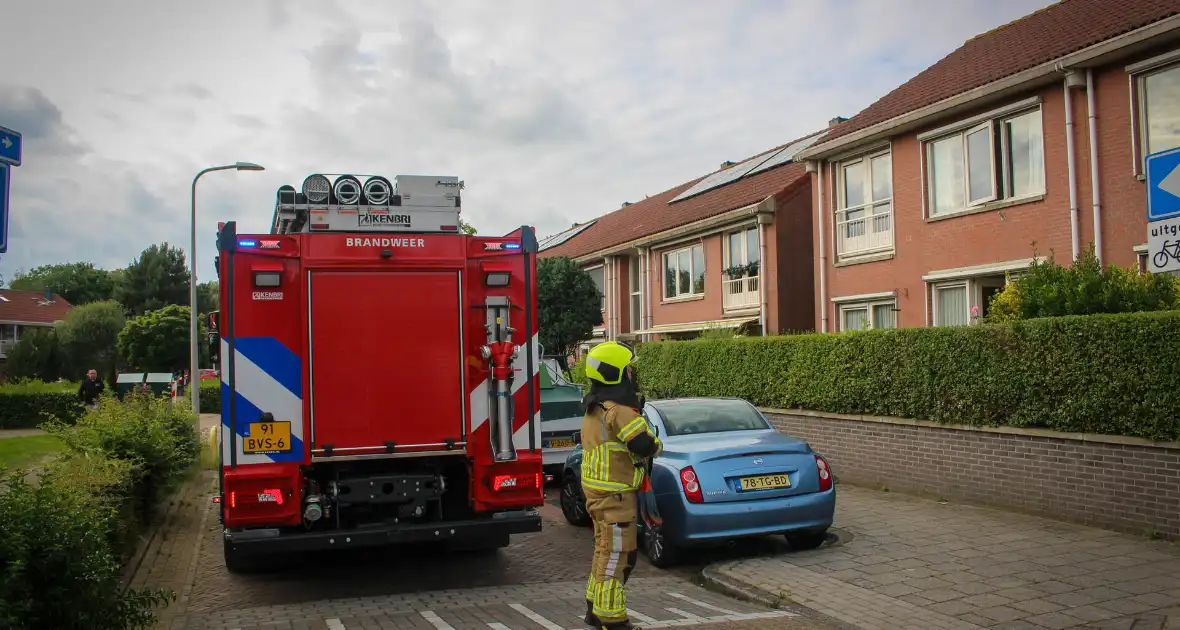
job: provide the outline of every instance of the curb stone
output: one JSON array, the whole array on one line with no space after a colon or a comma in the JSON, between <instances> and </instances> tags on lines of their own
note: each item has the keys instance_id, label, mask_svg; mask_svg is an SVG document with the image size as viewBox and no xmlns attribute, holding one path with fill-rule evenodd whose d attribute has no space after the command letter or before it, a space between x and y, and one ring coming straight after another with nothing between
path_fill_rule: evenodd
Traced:
<instances>
[{"instance_id":1,"label":"curb stone","mask_svg":"<svg viewBox=\"0 0 1180 630\"><path fill-rule=\"evenodd\" d=\"M723 570L738 563L734 562L727 562L720 564L710 565L701 570L701 576L705 587L735 599L759 604L772 609L780 609L785 601L793 603L785 594L777 595L763 589L746 585L723 575Z\"/></svg>"}]
</instances>

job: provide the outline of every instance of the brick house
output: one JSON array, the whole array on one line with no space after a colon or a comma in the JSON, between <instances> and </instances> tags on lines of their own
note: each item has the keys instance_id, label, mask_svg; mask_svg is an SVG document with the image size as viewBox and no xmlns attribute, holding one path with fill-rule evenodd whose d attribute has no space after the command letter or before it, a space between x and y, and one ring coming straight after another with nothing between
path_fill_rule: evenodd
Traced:
<instances>
[{"instance_id":1,"label":"brick house","mask_svg":"<svg viewBox=\"0 0 1180 630\"><path fill-rule=\"evenodd\" d=\"M8 351L19 340L22 333L34 328L51 328L55 323L64 319L67 312L73 307L63 298L50 292L43 293L5 289L0 289L0 361L5 360Z\"/></svg>"},{"instance_id":2,"label":"brick house","mask_svg":"<svg viewBox=\"0 0 1180 630\"><path fill-rule=\"evenodd\" d=\"M1180 4L1174 0L1065 0L978 36L834 129L795 157L814 173L815 329L834 332L853 328L969 324L987 312L989 298L1004 287L1007 275L1025 269L1035 254L1067 262L1093 244L1103 264L1142 267L1147 248L1144 155L1180 145Z\"/></svg>"},{"instance_id":3,"label":"brick house","mask_svg":"<svg viewBox=\"0 0 1180 630\"><path fill-rule=\"evenodd\" d=\"M584 265L602 291L603 322L588 345L605 340L647 340L691 338L712 327L756 334L813 328L814 296L811 243L812 175L792 159L798 150L816 141L824 131L777 147L740 163L726 162L717 171L616 210L541 241L541 257L567 256Z\"/></svg>"}]
</instances>

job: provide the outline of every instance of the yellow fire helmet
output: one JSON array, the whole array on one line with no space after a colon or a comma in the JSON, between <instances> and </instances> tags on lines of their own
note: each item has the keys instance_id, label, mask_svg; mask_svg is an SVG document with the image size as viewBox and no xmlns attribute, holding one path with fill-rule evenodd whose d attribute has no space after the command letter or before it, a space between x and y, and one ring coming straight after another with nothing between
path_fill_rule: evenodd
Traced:
<instances>
[{"instance_id":1,"label":"yellow fire helmet","mask_svg":"<svg viewBox=\"0 0 1180 630\"><path fill-rule=\"evenodd\" d=\"M599 344L593 347L588 353L585 372L587 377L606 385L616 385L622 381L624 369L632 363L635 357L633 350L625 344L611 341Z\"/></svg>"}]
</instances>

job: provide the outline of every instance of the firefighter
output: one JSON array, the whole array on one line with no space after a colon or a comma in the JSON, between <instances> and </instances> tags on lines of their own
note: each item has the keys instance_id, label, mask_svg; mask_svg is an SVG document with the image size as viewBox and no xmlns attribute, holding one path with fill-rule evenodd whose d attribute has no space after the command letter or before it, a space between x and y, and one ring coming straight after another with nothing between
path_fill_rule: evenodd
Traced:
<instances>
[{"instance_id":1,"label":"firefighter","mask_svg":"<svg viewBox=\"0 0 1180 630\"><path fill-rule=\"evenodd\" d=\"M586 589L587 609L585 622L595 628L633 628L628 618L624 586L637 561L636 521L637 517L637 492L650 468L650 460L660 453L661 444L639 412L643 405L643 397L638 391L633 366L634 352L625 344L606 342L591 349L587 357L585 374L590 381L590 388L583 401L582 443L583 447L582 486L595 534L594 555Z\"/></svg>"}]
</instances>

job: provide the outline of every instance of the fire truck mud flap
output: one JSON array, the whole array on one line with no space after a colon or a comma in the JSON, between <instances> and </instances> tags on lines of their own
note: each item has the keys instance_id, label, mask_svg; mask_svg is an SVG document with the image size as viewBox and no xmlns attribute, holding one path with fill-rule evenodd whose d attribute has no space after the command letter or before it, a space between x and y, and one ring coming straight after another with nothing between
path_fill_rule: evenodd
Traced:
<instances>
[{"instance_id":1,"label":"fire truck mud flap","mask_svg":"<svg viewBox=\"0 0 1180 630\"><path fill-rule=\"evenodd\" d=\"M444 521L416 524L376 524L353 529L316 532L287 533L273 528L225 532L227 546L235 553L242 553L250 555L321 550L325 549L371 547L431 541L438 541L477 545L481 542L503 540L512 534L532 533L542 531L542 519L536 510L519 510L499 513L490 518L456 521Z\"/></svg>"}]
</instances>

